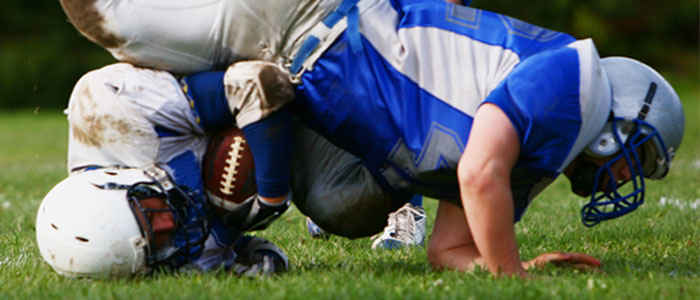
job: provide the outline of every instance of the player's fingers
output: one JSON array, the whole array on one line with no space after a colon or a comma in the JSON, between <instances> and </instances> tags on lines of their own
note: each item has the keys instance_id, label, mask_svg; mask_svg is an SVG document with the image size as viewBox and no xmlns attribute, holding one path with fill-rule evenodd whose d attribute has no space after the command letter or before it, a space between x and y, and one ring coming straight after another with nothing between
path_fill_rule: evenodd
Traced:
<instances>
[{"instance_id":1,"label":"player's fingers","mask_svg":"<svg viewBox=\"0 0 700 300\"><path fill-rule=\"evenodd\" d=\"M594 267L598 267L603 264L602 263L601 261L592 256L588 255L584 253L570 253L571 257L570 261L575 264L585 264Z\"/></svg>"},{"instance_id":2,"label":"player's fingers","mask_svg":"<svg viewBox=\"0 0 700 300\"><path fill-rule=\"evenodd\" d=\"M565 261L571 260L571 254L559 251L555 252L545 253L540 255L534 259L534 263L535 267L542 267L549 263L560 264Z\"/></svg>"}]
</instances>

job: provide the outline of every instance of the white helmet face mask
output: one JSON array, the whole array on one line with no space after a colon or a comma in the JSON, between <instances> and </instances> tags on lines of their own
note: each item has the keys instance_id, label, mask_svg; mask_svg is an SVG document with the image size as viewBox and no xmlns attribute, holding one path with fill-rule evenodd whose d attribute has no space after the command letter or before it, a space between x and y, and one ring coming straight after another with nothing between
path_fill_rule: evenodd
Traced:
<instances>
[{"instance_id":1,"label":"white helmet face mask","mask_svg":"<svg viewBox=\"0 0 700 300\"><path fill-rule=\"evenodd\" d=\"M645 185L644 178L658 179L664 177L669 171L671 161L682 140L685 122L682 106L679 98L669 83L659 74L651 68L635 60L622 57L611 57L600 60L611 85L613 100L612 116L599 136L586 147L585 154L594 157L611 158L607 163L597 169L592 186L591 201L582 208L582 218L585 226L592 226L604 220L620 217L632 211L644 202ZM628 182L616 182L611 166L623 158L630 170L631 178Z\"/></svg>"},{"instance_id":2,"label":"white helmet face mask","mask_svg":"<svg viewBox=\"0 0 700 300\"><path fill-rule=\"evenodd\" d=\"M73 277L120 277L149 272L158 266L179 267L192 257L201 253L208 228L203 202L192 198L193 193L186 192L174 185L161 169L153 167L145 171L141 169L112 167L76 172L57 184L46 196L39 207L36 223L37 242L42 256L47 263L60 274ZM149 219L141 217L142 222L137 221L138 215L145 216L153 212L172 212L175 225L173 237L155 250L154 234ZM140 201L149 198L161 198L166 205L166 209L150 210L142 207Z\"/></svg>"}]
</instances>

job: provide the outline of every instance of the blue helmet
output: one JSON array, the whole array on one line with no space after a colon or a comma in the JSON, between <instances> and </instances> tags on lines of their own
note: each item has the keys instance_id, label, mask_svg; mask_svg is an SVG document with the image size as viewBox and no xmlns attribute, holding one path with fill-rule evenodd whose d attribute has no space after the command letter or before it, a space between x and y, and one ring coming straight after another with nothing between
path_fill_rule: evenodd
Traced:
<instances>
[{"instance_id":1,"label":"blue helmet","mask_svg":"<svg viewBox=\"0 0 700 300\"><path fill-rule=\"evenodd\" d=\"M585 154L594 157L611 159L595 171L590 202L582 207L582 221L587 226L593 226L604 220L616 218L631 212L644 202L645 190L644 178L657 179L662 178L668 173L671 162L681 142L685 124L683 109L679 97L671 86L663 77L650 67L633 59L621 57L602 58L601 62L610 83L613 101L611 116L600 134L584 150ZM632 179L625 182L616 180L611 167L620 160L624 160L629 168Z\"/></svg>"}]
</instances>

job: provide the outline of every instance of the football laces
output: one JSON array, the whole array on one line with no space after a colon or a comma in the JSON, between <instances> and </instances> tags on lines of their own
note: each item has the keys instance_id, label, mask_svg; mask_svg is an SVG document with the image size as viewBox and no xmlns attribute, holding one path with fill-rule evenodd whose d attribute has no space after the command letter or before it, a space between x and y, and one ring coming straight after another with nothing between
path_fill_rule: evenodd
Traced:
<instances>
[{"instance_id":1,"label":"football laces","mask_svg":"<svg viewBox=\"0 0 700 300\"><path fill-rule=\"evenodd\" d=\"M223 194L228 195L233 195L233 191L235 188L236 176L238 173L238 168L240 165L239 160L242 159L242 153L245 149L243 144L247 143L241 136L236 136L233 143L231 144L227 159L225 160L226 165L223 170L222 178L219 189Z\"/></svg>"}]
</instances>

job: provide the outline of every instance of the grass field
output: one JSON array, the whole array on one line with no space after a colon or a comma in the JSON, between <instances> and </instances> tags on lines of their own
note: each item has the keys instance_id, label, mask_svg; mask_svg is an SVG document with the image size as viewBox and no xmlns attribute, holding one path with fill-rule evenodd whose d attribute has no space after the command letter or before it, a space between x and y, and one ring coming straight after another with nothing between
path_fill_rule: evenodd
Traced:
<instances>
[{"instance_id":1,"label":"grass field","mask_svg":"<svg viewBox=\"0 0 700 300\"><path fill-rule=\"evenodd\" d=\"M281 276L270 278L241 278L225 273L159 275L136 280L72 280L57 276L41 258L35 244L34 222L36 210L44 194L65 175L67 123L61 112L38 110L0 112L0 299L194 299L203 298L268 299L437 299L700 299L700 89L696 78L680 80L677 87L684 102L687 122L685 138L667 180L649 183L646 203L632 215L587 229L579 221L579 210L585 200L571 195L567 180L558 180L535 201L516 228L522 257L527 260L542 252L559 250L587 252L604 262L601 273L584 273L570 269L548 268L537 271L532 279L497 279L484 272L468 273L431 270L425 258L425 248L420 248L391 252L371 251L369 239L350 240L334 237L327 241L312 240L306 234L301 213L293 209L261 235L277 243L290 255L291 271ZM435 211L436 201L426 201L429 216Z\"/></svg>"}]
</instances>

